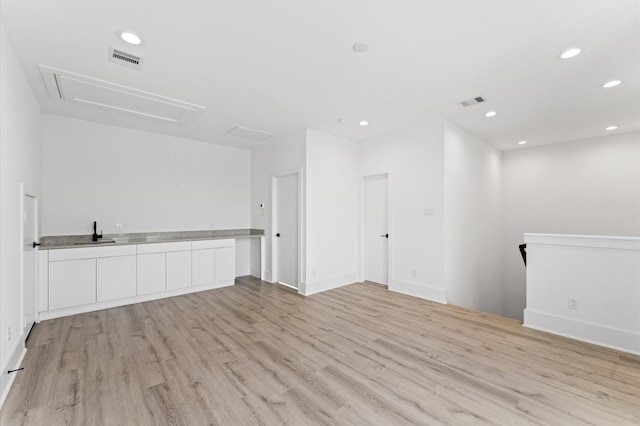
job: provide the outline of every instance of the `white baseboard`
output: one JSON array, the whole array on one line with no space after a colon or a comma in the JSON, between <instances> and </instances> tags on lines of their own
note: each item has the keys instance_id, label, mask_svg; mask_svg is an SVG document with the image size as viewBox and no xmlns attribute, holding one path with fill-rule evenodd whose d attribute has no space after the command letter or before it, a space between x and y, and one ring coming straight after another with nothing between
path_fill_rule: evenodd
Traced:
<instances>
[{"instance_id":1,"label":"white baseboard","mask_svg":"<svg viewBox=\"0 0 640 426\"><path fill-rule=\"evenodd\" d=\"M26 349L24 345L24 336L17 336L16 342L10 353L7 364L2 366L2 370L0 372L0 409L2 408L10 389L16 377L20 372L7 373L7 371L19 368L23 360L26 353Z\"/></svg>"},{"instance_id":2,"label":"white baseboard","mask_svg":"<svg viewBox=\"0 0 640 426\"><path fill-rule=\"evenodd\" d=\"M444 304L447 304L446 294L446 290L444 289L423 285L396 280L392 280L388 286L388 290L408 295Z\"/></svg>"},{"instance_id":3,"label":"white baseboard","mask_svg":"<svg viewBox=\"0 0 640 426\"><path fill-rule=\"evenodd\" d=\"M251 268L249 274L250 275L256 278L261 279L261 272L259 268Z\"/></svg>"},{"instance_id":4,"label":"white baseboard","mask_svg":"<svg viewBox=\"0 0 640 426\"><path fill-rule=\"evenodd\" d=\"M597 345L633 354L640 355L640 333L605 326L564 317L552 314L537 311L530 309L525 309L523 326L534 329L578 340Z\"/></svg>"},{"instance_id":5,"label":"white baseboard","mask_svg":"<svg viewBox=\"0 0 640 426\"><path fill-rule=\"evenodd\" d=\"M299 293L307 296L339 287L357 282L357 273L353 273L309 282L302 284L299 288Z\"/></svg>"},{"instance_id":6,"label":"white baseboard","mask_svg":"<svg viewBox=\"0 0 640 426\"><path fill-rule=\"evenodd\" d=\"M244 267L242 268L237 268L235 272L235 276L237 277L246 276L251 274L251 269L248 267Z\"/></svg>"}]
</instances>

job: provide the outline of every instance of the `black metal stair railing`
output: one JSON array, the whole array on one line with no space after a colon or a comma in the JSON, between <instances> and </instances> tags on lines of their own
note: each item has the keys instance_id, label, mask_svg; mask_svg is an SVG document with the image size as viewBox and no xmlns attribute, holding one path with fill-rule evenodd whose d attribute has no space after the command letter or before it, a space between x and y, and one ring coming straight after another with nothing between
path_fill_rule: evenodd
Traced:
<instances>
[{"instance_id":1,"label":"black metal stair railing","mask_svg":"<svg viewBox=\"0 0 640 426\"><path fill-rule=\"evenodd\" d=\"M520 244L519 247L520 252L525 266L525 268L527 263L526 246L528 245L524 244Z\"/></svg>"}]
</instances>

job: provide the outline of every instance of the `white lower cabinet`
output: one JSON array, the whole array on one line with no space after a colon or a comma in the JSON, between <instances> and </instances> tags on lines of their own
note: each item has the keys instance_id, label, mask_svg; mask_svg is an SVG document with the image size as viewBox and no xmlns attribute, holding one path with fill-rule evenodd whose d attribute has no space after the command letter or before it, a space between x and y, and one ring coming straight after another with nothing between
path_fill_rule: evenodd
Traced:
<instances>
[{"instance_id":1,"label":"white lower cabinet","mask_svg":"<svg viewBox=\"0 0 640 426\"><path fill-rule=\"evenodd\" d=\"M137 257L137 294L140 295L156 293L165 291L167 289L165 276L166 266L165 253L153 253L151 254L139 254Z\"/></svg>"},{"instance_id":2,"label":"white lower cabinet","mask_svg":"<svg viewBox=\"0 0 640 426\"><path fill-rule=\"evenodd\" d=\"M235 277L235 239L221 239L217 240L210 240L196 241L192 242L192 250L193 285L195 286L216 284L220 286L232 284Z\"/></svg>"},{"instance_id":3,"label":"white lower cabinet","mask_svg":"<svg viewBox=\"0 0 640 426\"><path fill-rule=\"evenodd\" d=\"M166 276L167 290L183 288L191 286L192 282L192 251L178 251L166 253Z\"/></svg>"},{"instance_id":4,"label":"white lower cabinet","mask_svg":"<svg viewBox=\"0 0 640 426\"><path fill-rule=\"evenodd\" d=\"M97 300L98 302L131 297L136 295L136 255L128 256L97 258Z\"/></svg>"},{"instance_id":5,"label":"white lower cabinet","mask_svg":"<svg viewBox=\"0 0 640 426\"><path fill-rule=\"evenodd\" d=\"M175 294L233 285L235 277L235 239L218 239L132 245L98 246L49 250L39 263L40 273L40 295L47 295L46 302L39 305L41 317L50 318L129 303L164 297L162 293L171 291ZM189 287L200 287L191 291Z\"/></svg>"},{"instance_id":6,"label":"white lower cabinet","mask_svg":"<svg viewBox=\"0 0 640 426\"><path fill-rule=\"evenodd\" d=\"M96 258L88 259L70 260L49 262L48 280L49 290L49 303L48 308L51 310L89 304L96 302Z\"/></svg>"},{"instance_id":7,"label":"white lower cabinet","mask_svg":"<svg viewBox=\"0 0 640 426\"><path fill-rule=\"evenodd\" d=\"M215 282L215 249L201 249L192 251L192 285L196 286L212 284Z\"/></svg>"},{"instance_id":8,"label":"white lower cabinet","mask_svg":"<svg viewBox=\"0 0 640 426\"><path fill-rule=\"evenodd\" d=\"M235 279L235 246L233 247L224 247L215 249L215 282L218 283L232 281Z\"/></svg>"}]
</instances>

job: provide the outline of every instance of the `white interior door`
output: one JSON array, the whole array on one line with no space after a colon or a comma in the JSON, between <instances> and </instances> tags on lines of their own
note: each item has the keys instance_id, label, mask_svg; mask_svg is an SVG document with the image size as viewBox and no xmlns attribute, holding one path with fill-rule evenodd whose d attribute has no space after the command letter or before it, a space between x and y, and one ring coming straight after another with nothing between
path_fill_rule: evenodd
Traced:
<instances>
[{"instance_id":1,"label":"white interior door","mask_svg":"<svg viewBox=\"0 0 640 426\"><path fill-rule=\"evenodd\" d=\"M36 231L36 211L35 200L32 196L25 195L24 200L23 251L23 312L24 320L23 325L25 338L26 338L35 322L36 308L36 251L33 245L37 238Z\"/></svg>"},{"instance_id":2,"label":"white interior door","mask_svg":"<svg viewBox=\"0 0 640 426\"><path fill-rule=\"evenodd\" d=\"M387 175L376 175L378 176L366 177L364 182L364 279L373 282L388 286L388 179Z\"/></svg>"},{"instance_id":3,"label":"white interior door","mask_svg":"<svg viewBox=\"0 0 640 426\"><path fill-rule=\"evenodd\" d=\"M277 280L281 283L298 289L298 243L299 239L298 232L299 215L298 210L298 178L297 173L276 178L276 207L276 228L274 234L274 238L276 238L277 262Z\"/></svg>"}]
</instances>

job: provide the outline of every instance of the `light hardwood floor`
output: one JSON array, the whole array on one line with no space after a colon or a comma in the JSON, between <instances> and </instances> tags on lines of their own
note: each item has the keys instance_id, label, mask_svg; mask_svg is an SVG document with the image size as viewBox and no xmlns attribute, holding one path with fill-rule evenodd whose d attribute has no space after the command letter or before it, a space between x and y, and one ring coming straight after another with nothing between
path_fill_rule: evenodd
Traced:
<instances>
[{"instance_id":1,"label":"light hardwood floor","mask_svg":"<svg viewBox=\"0 0 640 426\"><path fill-rule=\"evenodd\" d=\"M23 366L0 414L0 424L156 425L341 424L377 425L426 424L594 424L599 425L640 424L640 358L524 328L517 321L427 301L387 291L385 287L360 283L305 298L286 288L243 277L232 287L42 322L32 332Z\"/></svg>"}]
</instances>

